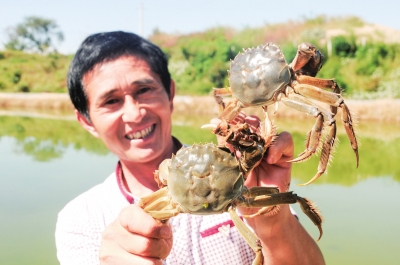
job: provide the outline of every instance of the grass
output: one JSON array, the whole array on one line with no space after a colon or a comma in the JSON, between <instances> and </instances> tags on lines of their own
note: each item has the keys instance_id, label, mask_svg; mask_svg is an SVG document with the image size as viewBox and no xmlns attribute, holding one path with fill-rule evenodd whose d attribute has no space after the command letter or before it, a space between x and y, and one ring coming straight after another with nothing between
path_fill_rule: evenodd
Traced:
<instances>
[{"instance_id":1,"label":"grass","mask_svg":"<svg viewBox=\"0 0 400 265\"><path fill-rule=\"evenodd\" d=\"M19 51L0 51L0 92L67 92L66 79L66 75L70 61L72 57L59 54L39 55L41 54L29 54Z\"/></svg>"}]
</instances>

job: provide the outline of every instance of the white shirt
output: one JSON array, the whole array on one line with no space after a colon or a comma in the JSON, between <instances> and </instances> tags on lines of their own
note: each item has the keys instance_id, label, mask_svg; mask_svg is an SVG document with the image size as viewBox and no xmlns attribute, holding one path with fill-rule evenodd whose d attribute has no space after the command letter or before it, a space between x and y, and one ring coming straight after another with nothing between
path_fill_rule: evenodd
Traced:
<instances>
[{"instance_id":1,"label":"white shirt","mask_svg":"<svg viewBox=\"0 0 400 265\"><path fill-rule=\"evenodd\" d=\"M58 215L55 235L58 259L61 265L90 265L99 264L99 253L102 232L108 225L116 219L120 211L131 203L139 203L139 198L133 197L124 190L119 171L119 165L115 171L102 183L75 198L62 209ZM187 214L180 214L169 221L172 227L174 240L171 253L163 263L169 265L182 264L210 264L214 265L235 264L251 264L254 258L254 253L241 236L232 222L228 213L203 216Z\"/></svg>"}]
</instances>

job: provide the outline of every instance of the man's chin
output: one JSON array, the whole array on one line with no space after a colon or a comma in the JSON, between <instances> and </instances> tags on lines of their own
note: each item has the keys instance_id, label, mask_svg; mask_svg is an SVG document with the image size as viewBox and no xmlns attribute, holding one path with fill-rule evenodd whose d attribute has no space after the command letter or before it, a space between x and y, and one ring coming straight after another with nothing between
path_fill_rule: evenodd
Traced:
<instances>
[{"instance_id":1,"label":"man's chin","mask_svg":"<svg viewBox=\"0 0 400 265\"><path fill-rule=\"evenodd\" d=\"M161 153L159 149L149 148L135 148L134 150L130 150L128 154L127 154L130 161L135 162L140 162L142 163L151 161L157 158L160 154Z\"/></svg>"}]
</instances>

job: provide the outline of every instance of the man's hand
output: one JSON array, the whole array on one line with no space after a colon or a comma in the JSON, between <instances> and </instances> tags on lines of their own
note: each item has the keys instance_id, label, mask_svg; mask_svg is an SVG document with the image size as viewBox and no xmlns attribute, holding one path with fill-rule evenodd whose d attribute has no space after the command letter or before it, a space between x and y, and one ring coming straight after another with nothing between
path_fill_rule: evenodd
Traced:
<instances>
[{"instance_id":1,"label":"man's hand","mask_svg":"<svg viewBox=\"0 0 400 265\"><path fill-rule=\"evenodd\" d=\"M287 132L281 132L273 143L268 149L264 157L260 162L258 166L253 169L248 176L245 184L248 188L256 186L267 186L278 187L280 192L285 192L289 190L291 179L291 163L287 162L292 159L294 149L292 136ZM267 214L252 218L247 219L248 224L256 231L262 227L264 228L257 232L266 231L268 224L272 224L275 222L281 222L280 218L284 219L287 218L288 212L291 216L288 205L281 205L276 208ZM257 213L258 208L240 208L240 212L245 215L251 215ZM282 209L286 213L279 213Z\"/></svg>"},{"instance_id":2,"label":"man's hand","mask_svg":"<svg viewBox=\"0 0 400 265\"><path fill-rule=\"evenodd\" d=\"M162 223L153 218L136 205L130 205L123 209L117 219L106 228L103 233L100 251L100 264L105 265L116 264L162 264L162 260L167 257L171 250L173 241L171 228L168 223Z\"/></svg>"},{"instance_id":3,"label":"man's hand","mask_svg":"<svg viewBox=\"0 0 400 265\"><path fill-rule=\"evenodd\" d=\"M246 219L247 224L251 226L261 241L262 249L264 257L264 264L314 264L318 265L325 264L322 254L317 245L300 223L292 214L288 205L282 205L279 208L265 214ZM245 184L247 187L262 186L271 186L278 187L281 192L285 192L289 189L291 178L291 163L286 162L293 158L294 146L292 136L287 132L281 132L269 147L263 158L247 177ZM260 125L260 121L258 117L252 116L247 116L241 112L234 122L249 124L253 131L257 130ZM238 210L245 215L251 215L257 213L259 209L242 207ZM219 145L225 145L223 137L217 137ZM221 120L213 119L211 123L218 124Z\"/></svg>"},{"instance_id":4,"label":"man's hand","mask_svg":"<svg viewBox=\"0 0 400 265\"><path fill-rule=\"evenodd\" d=\"M287 132L281 132L268 149L262 161L260 161L259 165L253 169L253 171L249 174L245 183L247 187L262 186L275 186L279 188L280 192L284 192L288 190L290 184L291 174L291 163L286 162L293 158L293 154L294 148L292 136ZM253 131L260 131L260 121L258 117L254 116L246 116L242 111L231 123L247 123ZM217 136L219 145L225 146L226 144L223 137ZM212 118L211 123L218 124L221 120Z\"/></svg>"}]
</instances>

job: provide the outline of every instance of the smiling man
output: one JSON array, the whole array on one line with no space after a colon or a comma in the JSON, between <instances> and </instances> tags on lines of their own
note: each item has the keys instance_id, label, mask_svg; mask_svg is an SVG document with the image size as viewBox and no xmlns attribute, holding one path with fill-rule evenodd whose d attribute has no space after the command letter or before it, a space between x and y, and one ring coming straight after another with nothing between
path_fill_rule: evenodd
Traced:
<instances>
[{"instance_id":1,"label":"smiling man","mask_svg":"<svg viewBox=\"0 0 400 265\"><path fill-rule=\"evenodd\" d=\"M68 77L69 94L75 107L77 120L92 135L101 139L104 143L119 159L115 170L101 183L69 202L59 214L56 229L57 255L61 265L96 264L252 264L254 253L234 227L227 231L225 226L231 222L228 214L201 216L182 214L172 218L168 223L162 223L154 219L137 206L140 198L158 190L153 174L163 160L169 158L183 145L171 135L171 118L175 86L168 71L167 58L159 47L132 33L120 32L109 32L91 35L82 44L75 55L70 67ZM323 258L319 248L290 211L286 204L271 216L261 216L249 219L248 223L260 239L266 264L324 264ZM285 190L290 182L291 164L286 162L293 156L293 142L289 133L281 133L260 164L247 179L246 186L273 185ZM242 117L248 122L258 123L250 117ZM247 215L258 210L253 208Z\"/></svg>"},{"instance_id":2,"label":"smiling man","mask_svg":"<svg viewBox=\"0 0 400 265\"><path fill-rule=\"evenodd\" d=\"M127 186L129 191L140 197L145 195L157 189L156 183L151 179L143 178L138 186L137 179L131 172L139 176L148 174L147 170L156 168L165 158L170 156L181 145L175 146L171 136L171 116L173 108L172 101L175 91L174 85L171 80L169 96L158 75L153 72L147 62L137 57L124 55L116 60L97 65L83 77L83 84L88 100L89 121L84 114L76 113L79 123L96 137L101 138L110 151L118 156ZM130 167L134 164L134 169Z\"/></svg>"}]
</instances>

